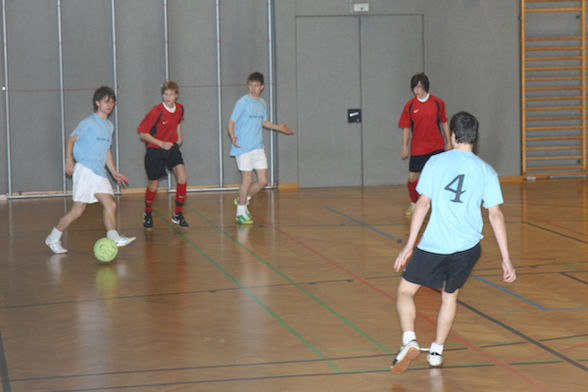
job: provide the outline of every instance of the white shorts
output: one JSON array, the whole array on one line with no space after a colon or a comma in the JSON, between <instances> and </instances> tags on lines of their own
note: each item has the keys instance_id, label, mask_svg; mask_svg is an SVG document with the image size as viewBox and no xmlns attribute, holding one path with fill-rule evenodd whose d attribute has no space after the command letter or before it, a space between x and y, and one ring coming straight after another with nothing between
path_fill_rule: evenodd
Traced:
<instances>
[{"instance_id":1,"label":"white shorts","mask_svg":"<svg viewBox=\"0 0 588 392\"><path fill-rule=\"evenodd\" d=\"M257 170L268 169L267 158L264 149L257 149L251 151L244 154L239 155L235 157L238 168L241 171L248 171Z\"/></svg>"},{"instance_id":2,"label":"white shorts","mask_svg":"<svg viewBox=\"0 0 588 392\"><path fill-rule=\"evenodd\" d=\"M113 194L112 186L108 178L104 177L98 175L88 168L77 162L74 167L73 178L72 199L76 202L81 202L89 204L98 202L95 196L97 194Z\"/></svg>"}]
</instances>

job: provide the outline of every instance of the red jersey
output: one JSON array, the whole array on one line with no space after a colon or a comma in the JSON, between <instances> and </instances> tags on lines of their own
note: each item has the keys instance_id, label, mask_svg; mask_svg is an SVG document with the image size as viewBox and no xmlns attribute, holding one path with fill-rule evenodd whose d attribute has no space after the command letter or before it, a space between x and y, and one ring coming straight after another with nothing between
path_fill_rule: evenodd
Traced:
<instances>
[{"instance_id":1,"label":"red jersey","mask_svg":"<svg viewBox=\"0 0 588 392\"><path fill-rule=\"evenodd\" d=\"M184 118L184 109L182 104L175 102L176 110L172 113L165 108L163 103L154 106L147 114L138 127L138 132L143 133L149 133L157 139L167 142L175 143L178 139L177 128L178 126ZM160 146L151 143L147 143L147 147L160 148Z\"/></svg>"},{"instance_id":2,"label":"red jersey","mask_svg":"<svg viewBox=\"0 0 588 392\"><path fill-rule=\"evenodd\" d=\"M412 132L410 146L411 155L425 155L445 148L445 141L441 127L442 124L447 122L444 102L440 98L430 95L426 102L421 102L415 97L408 102L405 106L398 124L399 128L410 128Z\"/></svg>"}]
</instances>

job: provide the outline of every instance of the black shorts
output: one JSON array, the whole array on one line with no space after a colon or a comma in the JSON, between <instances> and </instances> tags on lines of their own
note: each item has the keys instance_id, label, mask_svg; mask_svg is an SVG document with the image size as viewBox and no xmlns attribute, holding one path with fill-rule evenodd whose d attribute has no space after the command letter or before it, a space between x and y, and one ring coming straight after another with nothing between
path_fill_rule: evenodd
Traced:
<instances>
[{"instance_id":1,"label":"black shorts","mask_svg":"<svg viewBox=\"0 0 588 392\"><path fill-rule=\"evenodd\" d=\"M402 275L404 279L412 283L438 289L444 288L444 292L452 293L463 286L470 275L474 267L481 255L481 247L479 243L471 249L446 255L427 252L416 248Z\"/></svg>"},{"instance_id":2,"label":"black shorts","mask_svg":"<svg viewBox=\"0 0 588 392\"><path fill-rule=\"evenodd\" d=\"M412 155L410 156L409 165L409 171L412 172L421 172L424 166L431 156L444 152L444 150L440 149L442 150L438 150L431 152L433 153L422 155Z\"/></svg>"},{"instance_id":3,"label":"black shorts","mask_svg":"<svg viewBox=\"0 0 588 392\"><path fill-rule=\"evenodd\" d=\"M161 148L154 148L148 147L145 156L145 167L148 179L151 181L158 180L163 177L167 176L166 168L171 170L176 166L180 164L184 164L183 158L178 145L174 144L170 150L165 150Z\"/></svg>"}]
</instances>

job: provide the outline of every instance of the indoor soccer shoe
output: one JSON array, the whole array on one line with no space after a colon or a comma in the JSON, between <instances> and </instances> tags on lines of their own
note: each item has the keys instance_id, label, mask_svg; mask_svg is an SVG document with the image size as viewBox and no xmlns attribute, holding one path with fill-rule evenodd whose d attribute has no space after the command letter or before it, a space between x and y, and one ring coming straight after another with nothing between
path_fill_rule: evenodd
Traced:
<instances>
[{"instance_id":1,"label":"indoor soccer shoe","mask_svg":"<svg viewBox=\"0 0 588 392\"><path fill-rule=\"evenodd\" d=\"M430 352L427 356L427 360L429 364L430 367L437 368L442 366L442 364L443 358L441 354L434 352Z\"/></svg>"},{"instance_id":2,"label":"indoor soccer shoe","mask_svg":"<svg viewBox=\"0 0 588 392\"><path fill-rule=\"evenodd\" d=\"M240 224L252 224L254 223L250 214L248 214L248 216L241 215L237 215L235 218L235 221Z\"/></svg>"},{"instance_id":3,"label":"indoor soccer shoe","mask_svg":"<svg viewBox=\"0 0 588 392\"><path fill-rule=\"evenodd\" d=\"M56 254L63 254L67 253L67 249L63 248L63 247L60 240L50 241L48 237L45 241L45 244L50 247L51 250Z\"/></svg>"},{"instance_id":4,"label":"indoor soccer shoe","mask_svg":"<svg viewBox=\"0 0 588 392\"><path fill-rule=\"evenodd\" d=\"M144 215L144 222L143 224L144 228L152 228L153 226L153 222L152 213L150 212L145 212Z\"/></svg>"},{"instance_id":5,"label":"indoor soccer shoe","mask_svg":"<svg viewBox=\"0 0 588 392\"><path fill-rule=\"evenodd\" d=\"M135 237L128 237L120 236L116 239L114 239L114 241L117 246L118 247L122 247L126 246L131 243L137 238Z\"/></svg>"},{"instance_id":6,"label":"indoor soccer shoe","mask_svg":"<svg viewBox=\"0 0 588 392\"><path fill-rule=\"evenodd\" d=\"M406 371L411 361L417 358L420 353L420 346L416 340L413 340L401 347L392 364L391 371L400 373Z\"/></svg>"},{"instance_id":7,"label":"indoor soccer shoe","mask_svg":"<svg viewBox=\"0 0 588 392\"><path fill-rule=\"evenodd\" d=\"M181 227L189 227L188 223L186 221L183 216L182 212L180 212L175 214L174 214L171 219L172 222L177 225Z\"/></svg>"}]
</instances>

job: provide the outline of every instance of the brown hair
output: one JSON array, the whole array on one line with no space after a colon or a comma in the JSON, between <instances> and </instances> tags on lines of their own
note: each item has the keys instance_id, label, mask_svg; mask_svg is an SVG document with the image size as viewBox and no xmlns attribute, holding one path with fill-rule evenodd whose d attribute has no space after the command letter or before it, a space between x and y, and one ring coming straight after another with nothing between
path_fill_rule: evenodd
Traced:
<instances>
[{"instance_id":1,"label":"brown hair","mask_svg":"<svg viewBox=\"0 0 588 392\"><path fill-rule=\"evenodd\" d=\"M161 90L161 94L163 95L165 91L169 90L173 90L176 94L179 94L179 86L176 82L172 81L167 81L162 85Z\"/></svg>"}]
</instances>

